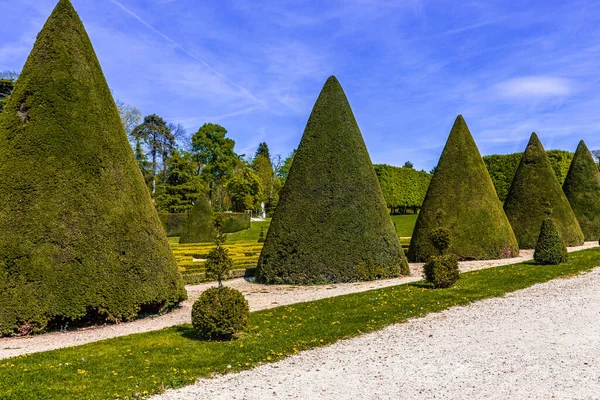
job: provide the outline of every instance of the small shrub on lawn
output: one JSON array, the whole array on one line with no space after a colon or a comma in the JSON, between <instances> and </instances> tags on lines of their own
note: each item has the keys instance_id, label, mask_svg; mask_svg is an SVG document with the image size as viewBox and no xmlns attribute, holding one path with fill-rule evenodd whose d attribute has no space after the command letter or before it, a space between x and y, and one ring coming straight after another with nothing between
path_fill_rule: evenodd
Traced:
<instances>
[{"instance_id":1,"label":"small shrub on lawn","mask_svg":"<svg viewBox=\"0 0 600 400\"><path fill-rule=\"evenodd\" d=\"M228 253L228 250L222 246L226 239L226 235L221 232L221 230L223 223L223 215L217 214L214 219L213 224L216 231L217 232L215 241L216 247L210 251L205 262L206 274L207 279L217 279L220 288L222 285L222 281L232 268L233 262Z\"/></svg>"},{"instance_id":2,"label":"small shrub on lawn","mask_svg":"<svg viewBox=\"0 0 600 400\"><path fill-rule=\"evenodd\" d=\"M449 229L441 227L434 229L429 233L429 238L433 245L441 256L450 246L451 238L451 233Z\"/></svg>"},{"instance_id":3,"label":"small shrub on lawn","mask_svg":"<svg viewBox=\"0 0 600 400\"><path fill-rule=\"evenodd\" d=\"M457 255L452 254L447 255L433 256L425 263L423 269L423 278L432 283L435 288L446 288L452 286L460 277Z\"/></svg>"},{"instance_id":4,"label":"small shrub on lawn","mask_svg":"<svg viewBox=\"0 0 600 400\"><path fill-rule=\"evenodd\" d=\"M247 326L249 313L249 306L247 301L239 290L221 286L211 288L202 293L198 300L194 304L192 310L192 324L197 333L204 337L212 339L226 339L243 330Z\"/></svg>"},{"instance_id":5,"label":"small shrub on lawn","mask_svg":"<svg viewBox=\"0 0 600 400\"><path fill-rule=\"evenodd\" d=\"M264 228L262 225L261 228L259 236L258 243L264 243L265 241Z\"/></svg>"},{"instance_id":6,"label":"small shrub on lawn","mask_svg":"<svg viewBox=\"0 0 600 400\"><path fill-rule=\"evenodd\" d=\"M537 243L535 248L534 259L537 263L548 265L555 265L568 261L568 256L567 249L564 243L559 230L557 226L552 219L547 218L543 221Z\"/></svg>"}]
</instances>

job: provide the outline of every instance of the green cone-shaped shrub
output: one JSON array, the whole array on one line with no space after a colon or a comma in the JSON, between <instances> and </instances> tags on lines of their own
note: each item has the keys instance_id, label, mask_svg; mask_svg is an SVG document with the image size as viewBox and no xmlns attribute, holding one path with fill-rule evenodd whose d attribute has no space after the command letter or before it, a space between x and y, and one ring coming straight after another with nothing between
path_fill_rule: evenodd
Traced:
<instances>
[{"instance_id":1,"label":"green cone-shaped shrub","mask_svg":"<svg viewBox=\"0 0 600 400\"><path fill-rule=\"evenodd\" d=\"M257 277L259 281L269 283L299 283L303 284L363 280L392 277L408 273L408 266L392 222L365 144L343 89L335 77L330 77L325 84L311 114L286 182L280 194L280 198L257 267Z\"/></svg>"},{"instance_id":2,"label":"green cone-shaped shrub","mask_svg":"<svg viewBox=\"0 0 600 400\"><path fill-rule=\"evenodd\" d=\"M540 264L551 265L555 265L568 261L568 256L567 249L563 241L559 230L551 218L546 218L543 221L535 249L534 256L534 260Z\"/></svg>"},{"instance_id":3,"label":"green cone-shaped shrub","mask_svg":"<svg viewBox=\"0 0 600 400\"><path fill-rule=\"evenodd\" d=\"M584 235L585 240L590 241L597 241L600 237L600 172L592 156L584 142L580 141L563 185L563 190L576 216Z\"/></svg>"},{"instance_id":4,"label":"green cone-shaped shrub","mask_svg":"<svg viewBox=\"0 0 600 400\"><path fill-rule=\"evenodd\" d=\"M85 317L113 321L134 319L140 312L156 312L185 298L185 290L165 234L128 142L115 104L90 41L77 14L68 0L61 0L40 33L0 119L0 335L41 331L50 320L69 321Z\"/></svg>"},{"instance_id":5,"label":"green cone-shaped shrub","mask_svg":"<svg viewBox=\"0 0 600 400\"><path fill-rule=\"evenodd\" d=\"M504 208L518 241L520 248L525 249L535 248L542 222L546 216L549 208L552 213L552 218L556 224L566 245L571 246L580 245L584 242L584 237L575 215L562 189L546 155L543 146L535 133L533 133L523 155L504 204Z\"/></svg>"},{"instance_id":6,"label":"green cone-shaped shrub","mask_svg":"<svg viewBox=\"0 0 600 400\"><path fill-rule=\"evenodd\" d=\"M249 304L240 291L227 287L222 286L218 287L213 287L203 292L193 305L192 312L192 323L196 332L201 336L212 339L226 339L241 331L247 327L249 314Z\"/></svg>"},{"instance_id":7,"label":"green cone-shaped shrub","mask_svg":"<svg viewBox=\"0 0 600 400\"><path fill-rule=\"evenodd\" d=\"M415 226L408 253L409 260L424 261L437 253L430 233L437 228L446 228L451 232L452 242L447 254L454 254L462 259L493 259L511 257L518 255L518 247L517 242L494 188L493 184L477 147L463 118L460 114L456 119L432 179Z\"/></svg>"},{"instance_id":8,"label":"green cone-shaped shrub","mask_svg":"<svg viewBox=\"0 0 600 400\"><path fill-rule=\"evenodd\" d=\"M200 194L196 200L191 212L187 220L181 235L179 244L192 243L209 242L214 240L216 236L216 232L213 223L214 214L211 207L208 199L206 195Z\"/></svg>"}]
</instances>

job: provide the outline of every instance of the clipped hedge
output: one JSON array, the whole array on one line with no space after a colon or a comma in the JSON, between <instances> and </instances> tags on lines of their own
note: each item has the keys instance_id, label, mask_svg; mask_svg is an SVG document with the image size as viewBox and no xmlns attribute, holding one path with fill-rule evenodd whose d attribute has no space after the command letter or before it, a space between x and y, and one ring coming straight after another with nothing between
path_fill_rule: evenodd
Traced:
<instances>
[{"instance_id":1,"label":"clipped hedge","mask_svg":"<svg viewBox=\"0 0 600 400\"><path fill-rule=\"evenodd\" d=\"M222 233L233 233L238 232L244 230L250 229L251 219L250 214L246 213L222 213L223 217Z\"/></svg>"},{"instance_id":2,"label":"clipped hedge","mask_svg":"<svg viewBox=\"0 0 600 400\"><path fill-rule=\"evenodd\" d=\"M390 216L365 144L343 89L335 77L330 77L325 84L311 114L286 182L280 193L280 198L257 267L257 280L267 283L295 283L304 284L376 279L396 276L409 273L408 266Z\"/></svg>"},{"instance_id":3,"label":"clipped hedge","mask_svg":"<svg viewBox=\"0 0 600 400\"><path fill-rule=\"evenodd\" d=\"M216 232L213 223L214 214L210 204L208 198L204 193L200 193L197 198L194 206L187 220L180 237L179 244L207 242L213 241L216 237Z\"/></svg>"},{"instance_id":4,"label":"clipped hedge","mask_svg":"<svg viewBox=\"0 0 600 400\"><path fill-rule=\"evenodd\" d=\"M187 222L189 215L188 213L160 213L159 216L164 229L168 237L180 237Z\"/></svg>"},{"instance_id":5,"label":"clipped hedge","mask_svg":"<svg viewBox=\"0 0 600 400\"><path fill-rule=\"evenodd\" d=\"M68 0L61 0L39 34L29 57L0 118L0 265L0 335L43 331L49 322L77 320L86 317L94 321L120 321L133 319L141 312L157 312L184 299L186 294L176 263L125 133L115 104L90 41L77 14Z\"/></svg>"},{"instance_id":6,"label":"clipped hedge","mask_svg":"<svg viewBox=\"0 0 600 400\"><path fill-rule=\"evenodd\" d=\"M496 259L517 256L519 251L517 241L500 203L489 175L475 142L462 116L460 114L456 119L430 184L415 226L408 253L409 259L416 261L425 261L431 256L438 254L429 234L437 228L445 228L451 231L452 241L447 253L456 255L462 259Z\"/></svg>"},{"instance_id":7,"label":"clipped hedge","mask_svg":"<svg viewBox=\"0 0 600 400\"><path fill-rule=\"evenodd\" d=\"M520 249L534 249L537 242L540 227L549 210L551 211L552 218L557 225L563 239L568 246L582 245L584 241L584 236L576 217L562 189L537 134L533 133L527 146L504 204L504 208L519 243Z\"/></svg>"},{"instance_id":8,"label":"clipped hedge","mask_svg":"<svg viewBox=\"0 0 600 400\"><path fill-rule=\"evenodd\" d=\"M590 241L597 241L600 237L600 173L598 166L595 162L584 141L580 141L563 185L563 190L576 216L584 235L585 240Z\"/></svg>"},{"instance_id":9,"label":"clipped hedge","mask_svg":"<svg viewBox=\"0 0 600 400\"><path fill-rule=\"evenodd\" d=\"M241 292L232 288L222 286L220 287L212 287L203 292L193 305L192 310L192 324L196 332L201 336L211 339L227 339L246 328L248 324L248 319L250 312L248 303Z\"/></svg>"}]
</instances>

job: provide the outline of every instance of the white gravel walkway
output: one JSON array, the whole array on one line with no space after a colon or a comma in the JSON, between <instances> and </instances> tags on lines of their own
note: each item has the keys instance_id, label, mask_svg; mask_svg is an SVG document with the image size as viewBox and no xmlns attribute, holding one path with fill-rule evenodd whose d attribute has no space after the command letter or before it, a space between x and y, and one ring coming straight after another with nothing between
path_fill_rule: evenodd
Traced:
<instances>
[{"instance_id":1,"label":"white gravel walkway","mask_svg":"<svg viewBox=\"0 0 600 400\"><path fill-rule=\"evenodd\" d=\"M433 314L389 327L374 333L339 342L327 347L303 352L274 364L263 365L252 370L198 381L196 385L168 392L154 399L174 400L187 399L362 399L600 399L600 267L591 272L572 279L556 280L513 293L501 298L491 299Z\"/></svg>"},{"instance_id":2,"label":"white gravel walkway","mask_svg":"<svg viewBox=\"0 0 600 400\"><path fill-rule=\"evenodd\" d=\"M133 322L101 326L65 332L59 332L24 338L20 337L0 339L0 359L61 348L70 347L135 333L148 332L190 322L191 318L191 306L203 291L216 284L209 283L186 287L189 298L179 309L167 314L158 317L141 319ZM237 279L225 282L224 285L236 288L242 292L249 302L252 311L273 308L279 306L327 298L352 293L360 292L422 280L422 264L410 264L411 276L393 279L357 283L311 286L265 285L248 282L243 279ZM522 262L533 259L533 250L521 250L520 257L508 259L481 261L469 261L460 263L460 267L463 272ZM571 247L568 251L575 251L598 246L598 242L586 242L583 246Z\"/></svg>"}]
</instances>

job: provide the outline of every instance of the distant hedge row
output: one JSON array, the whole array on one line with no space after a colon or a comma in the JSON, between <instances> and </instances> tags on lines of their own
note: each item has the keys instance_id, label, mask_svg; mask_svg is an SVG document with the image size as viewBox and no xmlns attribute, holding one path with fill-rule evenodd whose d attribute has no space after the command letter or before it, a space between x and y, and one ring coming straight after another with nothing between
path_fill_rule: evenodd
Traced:
<instances>
[{"instance_id":1,"label":"distant hedge row","mask_svg":"<svg viewBox=\"0 0 600 400\"><path fill-rule=\"evenodd\" d=\"M391 209L393 213L397 211L403 211L409 208L417 209L421 207L431 180L432 175L424 171L419 171L412 168L402 167L403 168L383 164L374 166L387 207Z\"/></svg>"},{"instance_id":2,"label":"distant hedge row","mask_svg":"<svg viewBox=\"0 0 600 400\"><path fill-rule=\"evenodd\" d=\"M159 215L164 229L167 233L167 237L180 237L182 233L187 220L190 214L188 213L160 213ZM244 213L223 213L224 217L223 233L233 233L250 228L250 214Z\"/></svg>"}]
</instances>

